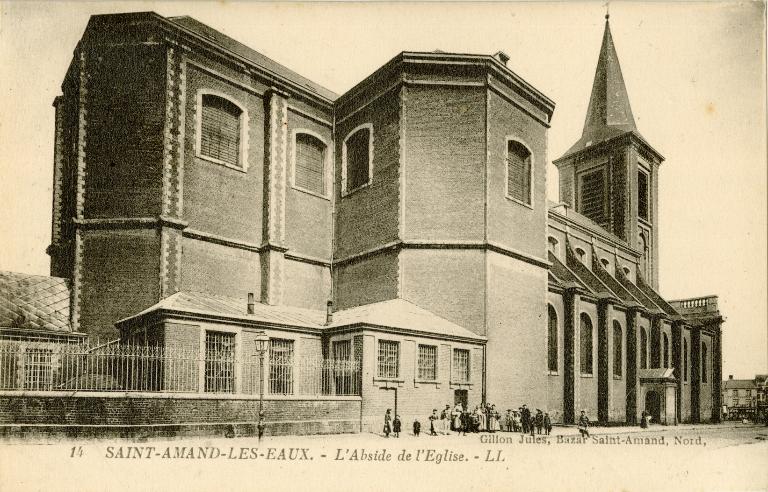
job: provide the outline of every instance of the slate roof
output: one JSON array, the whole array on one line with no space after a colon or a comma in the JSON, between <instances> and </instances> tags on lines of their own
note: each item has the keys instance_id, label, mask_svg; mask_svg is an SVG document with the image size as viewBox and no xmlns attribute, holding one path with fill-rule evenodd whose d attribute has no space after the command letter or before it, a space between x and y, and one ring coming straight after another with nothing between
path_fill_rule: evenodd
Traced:
<instances>
[{"instance_id":1,"label":"slate roof","mask_svg":"<svg viewBox=\"0 0 768 492\"><path fill-rule=\"evenodd\" d=\"M189 16L166 17L171 23L193 32L240 56L270 72L306 88L331 101L339 98L337 94L314 82L304 77L284 66L236 40L212 28Z\"/></svg>"},{"instance_id":2,"label":"slate roof","mask_svg":"<svg viewBox=\"0 0 768 492\"><path fill-rule=\"evenodd\" d=\"M5 328L41 330L64 333L73 333L69 321L70 299L69 287L66 279L62 278L1 271L0 276L0 328Z\"/></svg>"},{"instance_id":3,"label":"slate roof","mask_svg":"<svg viewBox=\"0 0 768 492\"><path fill-rule=\"evenodd\" d=\"M629 132L633 132L639 135L632 112L625 84L610 29L609 23L606 18L604 33L597 64L587 113L581 138L562 156L565 157L602 142Z\"/></svg>"},{"instance_id":4,"label":"slate roof","mask_svg":"<svg viewBox=\"0 0 768 492\"><path fill-rule=\"evenodd\" d=\"M484 340L485 338L403 299L397 299L369 304L339 311L333 313L333 323L326 325L326 311L300 308L288 306L276 306L259 303L254 304L254 314L248 314L246 300L197 292L178 292L135 315L117 322L123 324L153 312L162 310L182 314L186 313L256 322L275 325L324 330L356 325L398 329L429 334L444 335L479 340Z\"/></svg>"}]
</instances>

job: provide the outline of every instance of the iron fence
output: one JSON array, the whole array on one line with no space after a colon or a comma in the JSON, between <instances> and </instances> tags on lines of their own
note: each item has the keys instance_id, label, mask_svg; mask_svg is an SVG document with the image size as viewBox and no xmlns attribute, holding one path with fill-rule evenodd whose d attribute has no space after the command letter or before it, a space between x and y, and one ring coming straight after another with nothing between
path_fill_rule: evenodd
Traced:
<instances>
[{"instance_id":1,"label":"iron fence","mask_svg":"<svg viewBox=\"0 0 768 492\"><path fill-rule=\"evenodd\" d=\"M261 364L255 354L240 354L221 348L221 341L217 341L216 350L206 351L181 347L168 348L160 346L128 345L113 342L101 345L87 342L66 344L47 341L0 340L0 391L103 391L128 392L205 393L258 395L262 369ZM263 362L263 385L265 395L325 396L354 396L360 394L360 367L356 361L318 358L270 357L267 353Z\"/></svg>"}]
</instances>

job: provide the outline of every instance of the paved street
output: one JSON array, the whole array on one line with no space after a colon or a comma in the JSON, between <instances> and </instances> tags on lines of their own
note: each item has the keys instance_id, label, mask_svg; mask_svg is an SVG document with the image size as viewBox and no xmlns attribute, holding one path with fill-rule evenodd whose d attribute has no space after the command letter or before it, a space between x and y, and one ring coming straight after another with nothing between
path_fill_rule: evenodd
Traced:
<instances>
[{"instance_id":1,"label":"paved street","mask_svg":"<svg viewBox=\"0 0 768 492\"><path fill-rule=\"evenodd\" d=\"M768 486L768 427L729 423L714 425L639 428L635 427L591 428L591 439L581 440L575 427L555 428L552 435L531 441L513 433L427 436L403 435L398 439L369 434L321 436L285 436L265 438L260 445L253 437L154 439L135 441L99 440L46 443L7 443L0 448L0 474L18 487L34 478L35 490L108 490L112 482L130 486L135 490L245 490L266 477L281 490L359 490L362 480L366 490L676 490L766 490ZM35 463L36 477L16 465L20 463Z\"/></svg>"}]
</instances>

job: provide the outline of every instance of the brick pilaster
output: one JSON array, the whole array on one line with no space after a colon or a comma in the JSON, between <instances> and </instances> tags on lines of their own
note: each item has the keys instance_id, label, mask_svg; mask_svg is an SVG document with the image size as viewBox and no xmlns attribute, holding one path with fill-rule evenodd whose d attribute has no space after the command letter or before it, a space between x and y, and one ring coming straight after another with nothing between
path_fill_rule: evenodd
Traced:
<instances>
[{"instance_id":1,"label":"brick pilaster","mask_svg":"<svg viewBox=\"0 0 768 492\"><path fill-rule=\"evenodd\" d=\"M287 177L288 115L287 94L272 87L265 96L267 130L265 134L265 150L264 203L263 240L261 258L261 301L268 304L278 304L282 302L285 253L285 206Z\"/></svg>"}]
</instances>

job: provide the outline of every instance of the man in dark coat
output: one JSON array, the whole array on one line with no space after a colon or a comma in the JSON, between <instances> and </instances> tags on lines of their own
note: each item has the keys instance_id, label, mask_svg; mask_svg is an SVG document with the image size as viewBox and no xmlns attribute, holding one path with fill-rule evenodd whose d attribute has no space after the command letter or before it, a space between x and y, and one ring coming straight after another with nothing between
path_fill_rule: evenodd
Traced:
<instances>
[{"instance_id":1,"label":"man in dark coat","mask_svg":"<svg viewBox=\"0 0 768 492\"><path fill-rule=\"evenodd\" d=\"M528 433L530 429L531 425L531 416L530 411L524 403L521 410L521 415L522 421L523 433Z\"/></svg>"}]
</instances>

